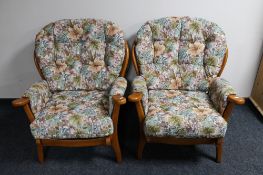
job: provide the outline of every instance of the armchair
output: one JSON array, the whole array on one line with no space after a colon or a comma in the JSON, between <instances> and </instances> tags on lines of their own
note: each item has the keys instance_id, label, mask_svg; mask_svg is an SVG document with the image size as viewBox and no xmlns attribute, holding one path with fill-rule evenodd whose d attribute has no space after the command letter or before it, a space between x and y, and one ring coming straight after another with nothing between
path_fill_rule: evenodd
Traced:
<instances>
[{"instance_id":1,"label":"armchair","mask_svg":"<svg viewBox=\"0 0 263 175\"><path fill-rule=\"evenodd\" d=\"M184 145L199 144L216 144L216 158L217 162L221 162L224 137L227 129L227 121L235 104L244 104L244 99L237 96L235 91L227 81L220 77L227 60L228 52L224 32L214 23L199 18L181 17L168 17L146 22L137 33L137 37L132 50L132 59L137 75L132 84L133 92L127 99L136 104L140 125L140 136L137 153L138 159L141 159L145 143L159 143Z\"/></svg>"},{"instance_id":2,"label":"armchair","mask_svg":"<svg viewBox=\"0 0 263 175\"><path fill-rule=\"evenodd\" d=\"M36 141L38 155L38 159L41 163L44 161L43 146L81 147L101 145L113 146L117 162L121 162L121 151L119 145L117 130L118 119L120 106L126 103L126 99L124 95L127 86L127 82L124 77L128 63L129 53L128 45L125 41L123 32L117 25L109 21L90 19L81 19L67 20L58 21L48 24L36 35L34 60L42 81L33 84L25 93L22 98L14 100L12 103L14 107L23 107L26 113L30 123L31 132Z\"/></svg>"}]
</instances>

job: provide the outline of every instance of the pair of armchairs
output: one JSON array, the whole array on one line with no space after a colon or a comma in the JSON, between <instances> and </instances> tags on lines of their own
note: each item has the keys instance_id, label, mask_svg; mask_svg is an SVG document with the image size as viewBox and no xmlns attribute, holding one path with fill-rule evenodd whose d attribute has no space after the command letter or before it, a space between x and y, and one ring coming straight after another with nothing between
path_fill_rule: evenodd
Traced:
<instances>
[{"instance_id":1,"label":"pair of armchairs","mask_svg":"<svg viewBox=\"0 0 263 175\"><path fill-rule=\"evenodd\" d=\"M51 23L44 27L36 36L34 60L42 80L32 85L25 93L22 98L13 101L13 107L23 107L28 117L32 134L36 141L39 162L44 161L43 146L50 146L79 147L101 145L110 145L114 150L117 162L122 161L118 138L117 128L120 106L126 103L124 95L127 85L125 74L129 57L129 49L122 30L114 23L109 21L90 19L78 19L74 20L62 20ZM133 92L128 98L130 102L135 102L140 122L140 138L138 148L138 158L142 157L143 148L146 142L154 142L172 144L216 144L217 150L217 161L221 162L223 140L227 127L227 121L234 104L244 104L244 99L236 96L233 88L223 79L219 78L225 65L227 57L227 47L224 33L216 24L199 18L179 17L169 17L146 22L137 33L137 38L132 50L132 59L137 75L132 83Z\"/></svg>"}]
</instances>

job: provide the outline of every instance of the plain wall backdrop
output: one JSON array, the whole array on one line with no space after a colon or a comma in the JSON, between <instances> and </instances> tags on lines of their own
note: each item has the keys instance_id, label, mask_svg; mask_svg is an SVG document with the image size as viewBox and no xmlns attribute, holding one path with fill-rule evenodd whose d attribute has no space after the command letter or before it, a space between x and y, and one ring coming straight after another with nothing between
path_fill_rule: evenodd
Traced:
<instances>
[{"instance_id":1,"label":"plain wall backdrop","mask_svg":"<svg viewBox=\"0 0 263 175\"><path fill-rule=\"evenodd\" d=\"M116 22L124 31L130 46L134 40L135 35L140 26L148 20L169 16L182 16L201 17L207 19L216 23L223 28L226 34L229 48L229 58L222 76L231 82L241 96L248 97L250 95L262 52L263 34L263 0L257 0L181 0L88 0L0 0L0 98L11 98L20 97L23 93L33 82L41 80L38 74L33 61L34 40L35 36L40 29L47 24L56 20L70 18L101 18ZM127 75L128 80L132 80L135 75L132 65Z\"/></svg>"}]
</instances>

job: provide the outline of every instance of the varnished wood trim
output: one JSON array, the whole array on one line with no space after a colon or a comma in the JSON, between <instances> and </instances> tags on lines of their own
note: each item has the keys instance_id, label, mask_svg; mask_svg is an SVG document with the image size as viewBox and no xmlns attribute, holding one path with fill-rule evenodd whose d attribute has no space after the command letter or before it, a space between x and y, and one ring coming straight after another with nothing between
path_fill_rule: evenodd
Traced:
<instances>
[{"instance_id":1,"label":"varnished wood trim","mask_svg":"<svg viewBox=\"0 0 263 175\"><path fill-rule=\"evenodd\" d=\"M222 64L219 72L217 76L220 77L225 67L228 57L228 49L227 47L226 51Z\"/></svg>"},{"instance_id":2,"label":"varnished wood trim","mask_svg":"<svg viewBox=\"0 0 263 175\"><path fill-rule=\"evenodd\" d=\"M229 102L232 102L239 105L243 105L245 103L245 99L241 97L239 97L233 94L232 94L228 96L227 99Z\"/></svg>"},{"instance_id":3,"label":"varnished wood trim","mask_svg":"<svg viewBox=\"0 0 263 175\"><path fill-rule=\"evenodd\" d=\"M122 157L120 148L119 144L118 135L118 122L120 107L121 103L115 101L113 109L112 119L113 123L114 131L112 135L111 136L111 144L114 152L115 154L116 160L119 164L122 160ZM126 104L126 100L125 98L125 102Z\"/></svg>"},{"instance_id":4,"label":"varnished wood trim","mask_svg":"<svg viewBox=\"0 0 263 175\"><path fill-rule=\"evenodd\" d=\"M29 98L25 97L23 97L12 101L12 106L16 108L17 107L23 107L23 108L26 113L27 117L31 124L35 119L34 114L32 112L30 106L30 102Z\"/></svg>"},{"instance_id":5,"label":"varnished wood trim","mask_svg":"<svg viewBox=\"0 0 263 175\"><path fill-rule=\"evenodd\" d=\"M35 119L34 115L29 105L30 104L26 104L23 108L24 108L24 112L25 111L29 121L30 121L31 124Z\"/></svg>"},{"instance_id":6,"label":"varnished wood trim","mask_svg":"<svg viewBox=\"0 0 263 175\"><path fill-rule=\"evenodd\" d=\"M143 106L141 101L138 101L135 103L138 114L140 124L142 125L141 130L143 130L143 125L145 117Z\"/></svg>"},{"instance_id":7,"label":"varnished wood trim","mask_svg":"<svg viewBox=\"0 0 263 175\"><path fill-rule=\"evenodd\" d=\"M136 45L135 41L132 47L132 60L135 70L136 74L139 75L140 75L139 65L137 64L136 53L135 49Z\"/></svg>"},{"instance_id":8,"label":"varnished wood trim","mask_svg":"<svg viewBox=\"0 0 263 175\"><path fill-rule=\"evenodd\" d=\"M126 98L120 95L116 95L112 96L112 97L114 104L117 104L121 105L126 104Z\"/></svg>"},{"instance_id":9,"label":"varnished wood trim","mask_svg":"<svg viewBox=\"0 0 263 175\"><path fill-rule=\"evenodd\" d=\"M64 147L84 147L91 146L102 145L106 145L106 138L104 137L105 138L101 138L85 139L41 139L41 142L43 146L47 146Z\"/></svg>"},{"instance_id":10,"label":"varnished wood trim","mask_svg":"<svg viewBox=\"0 0 263 175\"><path fill-rule=\"evenodd\" d=\"M146 145L146 140L144 131L144 127L145 115L143 107L141 100L136 102L135 101L137 112L138 112L139 122L139 142L137 148L137 158L140 160L142 158L142 154L144 149L145 143Z\"/></svg>"},{"instance_id":11,"label":"varnished wood trim","mask_svg":"<svg viewBox=\"0 0 263 175\"><path fill-rule=\"evenodd\" d=\"M125 55L124 60L122 66L122 68L120 74L121 77L125 77L127 68L129 61L129 48L128 43L129 42L125 41Z\"/></svg>"},{"instance_id":12,"label":"varnished wood trim","mask_svg":"<svg viewBox=\"0 0 263 175\"><path fill-rule=\"evenodd\" d=\"M115 154L116 161L119 163L123 162L122 161L122 157L121 150L119 145L118 136L116 133L112 138L112 143L111 143L113 150Z\"/></svg>"},{"instance_id":13,"label":"varnished wood trim","mask_svg":"<svg viewBox=\"0 0 263 175\"><path fill-rule=\"evenodd\" d=\"M43 147L42 143L40 139L36 139L37 151L38 157L38 161L41 163L45 162L44 161L44 154Z\"/></svg>"},{"instance_id":14,"label":"varnished wood trim","mask_svg":"<svg viewBox=\"0 0 263 175\"><path fill-rule=\"evenodd\" d=\"M223 138L219 138L218 140L217 138L216 145L216 162L219 163L222 161L222 157L223 147L224 139Z\"/></svg>"},{"instance_id":15,"label":"varnished wood trim","mask_svg":"<svg viewBox=\"0 0 263 175\"><path fill-rule=\"evenodd\" d=\"M120 104L116 103L114 103L112 115L113 126L114 128L114 133L117 133L118 121L119 116Z\"/></svg>"},{"instance_id":16,"label":"varnished wood trim","mask_svg":"<svg viewBox=\"0 0 263 175\"><path fill-rule=\"evenodd\" d=\"M111 145L115 154L116 160L119 164L122 160L122 156L119 144L118 133L118 119L119 117L120 105L122 105L126 103L126 98L120 95L114 95L112 98L114 103L112 115L112 118L114 130L113 134L111 136Z\"/></svg>"},{"instance_id":17,"label":"varnished wood trim","mask_svg":"<svg viewBox=\"0 0 263 175\"><path fill-rule=\"evenodd\" d=\"M235 105L236 104L232 102L228 102L224 112L223 113L223 118L227 121L228 121L230 116L231 116L231 113Z\"/></svg>"},{"instance_id":18,"label":"varnished wood trim","mask_svg":"<svg viewBox=\"0 0 263 175\"><path fill-rule=\"evenodd\" d=\"M142 93L136 92L128 96L129 101L134 102L135 102L137 112L139 121L139 141L137 147L137 159L142 159L142 155L146 141L144 133L144 122L145 116L143 106L141 101L142 97Z\"/></svg>"},{"instance_id":19,"label":"varnished wood trim","mask_svg":"<svg viewBox=\"0 0 263 175\"><path fill-rule=\"evenodd\" d=\"M241 105L245 103L245 99L241 97L239 97L233 94L234 95L229 95L227 99L228 101L227 105L224 112L223 113L223 118L227 121L228 121L230 116L231 116L231 113L235 105L236 104Z\"/></svg>"},{"instance_id":20,"label":"varnished wood trim","mask_svg":"<svg viewBox=\"0 0 263 175\"><path fill-rule=\"evenodd\" d=\"M107 146L111 146L112 142L111 144L111 137L106 137L106 144Z\"/></svg>"},{"instance_id":21,"label":"varnished wood trim","mask_svg":"<svg viewBox=\"0 0 263 175\"><path fill-rule=\"evenodd\" d=\"M22 107L25 106L25 105L30 103L30 102L29 98L25 97L21 97L23 98L16 99L12 101L12 106L16 108L18 107Z\"/></svg>"},{"instance_id":22,"label":"varnished wood trim","mask_svg":"<svg viewBox=\"0 0 263 175\"><path fill-rule=\"evenodd\" d=\"M138 102L138 101L142 100L143 94L139 92L133 92L132 94L128 96L128 100L131 102Z\"/></svg>"},{"instance_id":23,"label":"varnished wood trim","mask_svg":"<svg viewBox=\"0 0 263 175\"><path fill-rule=\"evenodd\" d=\"M151 137L147 136L146 138L147 142L154 143L158 143L171 144L182 145L186 145L203 144L215 144L218 138L182 138L166 137Z\"/></svg>"}]
</instances>

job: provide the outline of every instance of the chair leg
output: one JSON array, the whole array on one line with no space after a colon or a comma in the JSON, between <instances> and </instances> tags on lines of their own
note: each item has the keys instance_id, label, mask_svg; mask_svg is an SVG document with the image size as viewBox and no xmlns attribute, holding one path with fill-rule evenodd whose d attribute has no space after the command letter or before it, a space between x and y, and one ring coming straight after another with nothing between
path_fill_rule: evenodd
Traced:
<instances>
[{"instance_id":1,"label":"chair leg","mask_svg":"<svg viewBox=\"0 0 263 175\"><path fill-rule=\"evenodd\" d=\"M45 162L44 161L44 157L43 146L39 138L38 140L37 138L36 143L37 147L38 161L41 163Z\"/></svg>"},{"instance_id":2,"label":"chair leg","mask_svg":"<svg viewBox=\"0 0 263 175\"><path fill-rule=\"evenodd\" d=\"M223 145L223 138L221 138L217 140L216 145L216 161L217 163L221 163L222 159Z\"/></svg>"},{"instance_id":3,"label":"chair leg","mask_svg":"<svg viewBox=\"0 0 263 175\"><path fill-rule=\"evenodd\" d=\"M121 152L119 144L118 135L116 134L114 134L112 138L112 143L111 144L113 149L115 153L116 160L119 164L120 162L121 164L122 158Z\"/></svg>"},{"instance_id":4,"label":"chair leg","mask_svg":"<svg viewBox=\"0 0 263 175\"><path fill-rule=\"evenodd\" d=\"M142 155L144 148L144 147L146 143L145 138L142 136L140 136L140 137L137 150L137 159L140 160L142 159Z\"/></svg>"}]
</instances>

